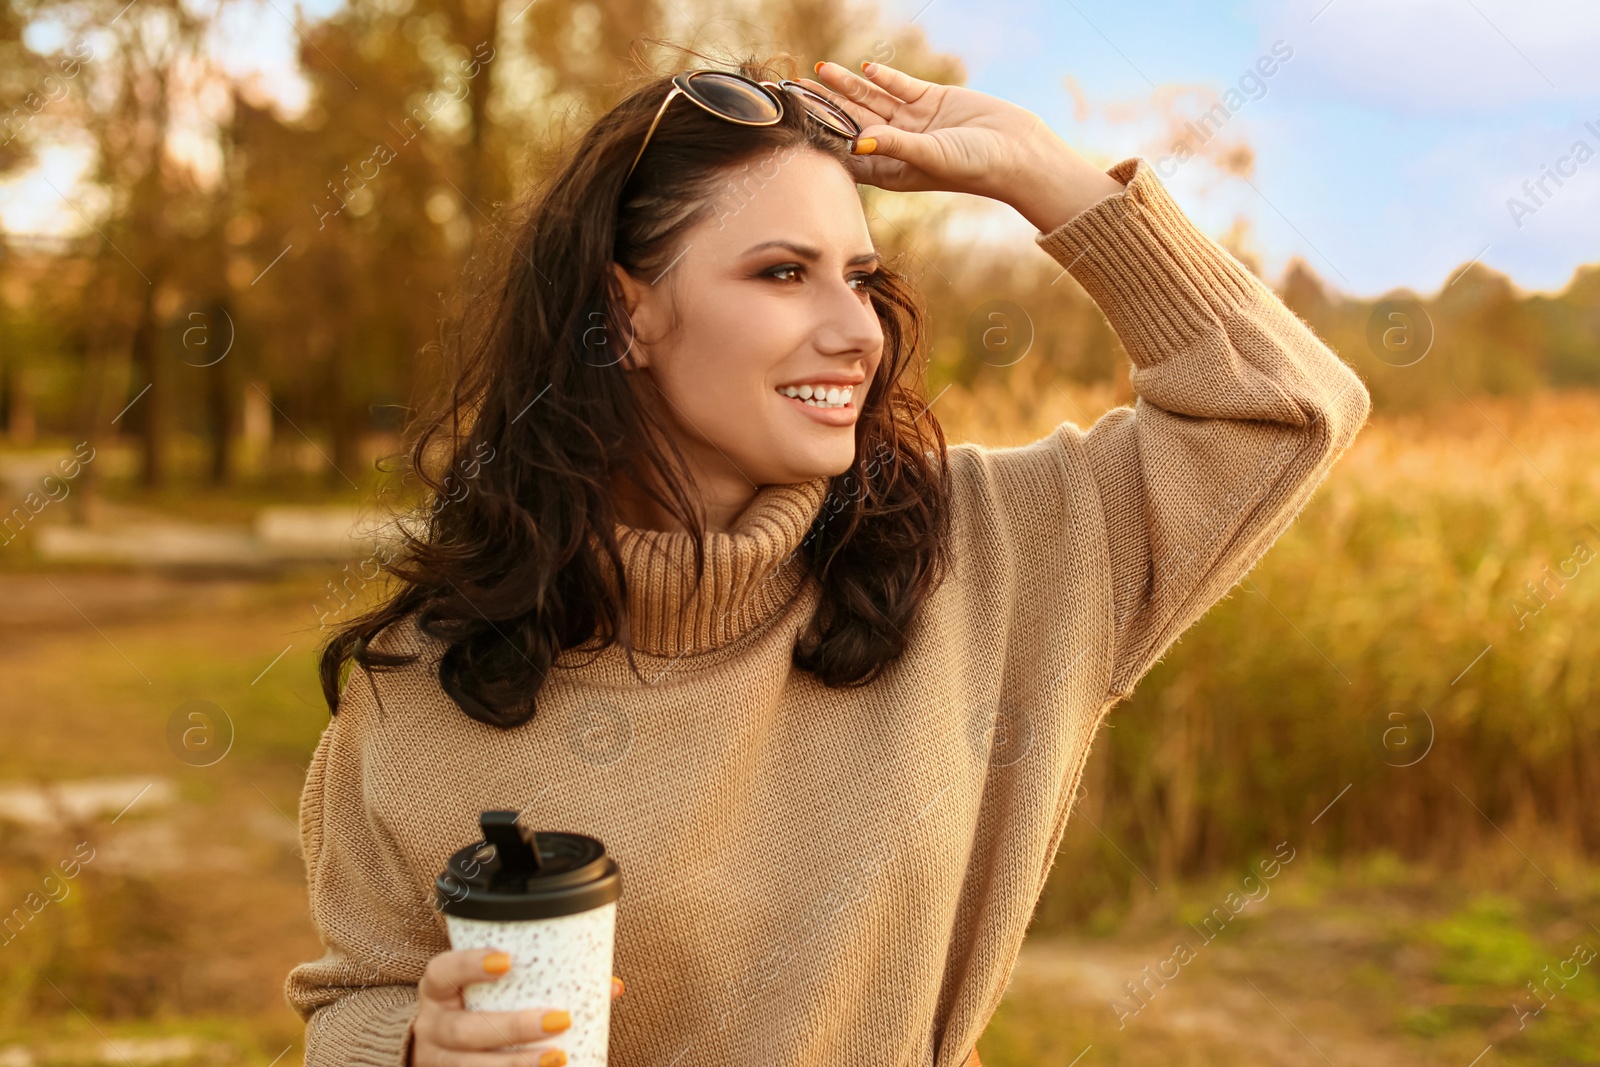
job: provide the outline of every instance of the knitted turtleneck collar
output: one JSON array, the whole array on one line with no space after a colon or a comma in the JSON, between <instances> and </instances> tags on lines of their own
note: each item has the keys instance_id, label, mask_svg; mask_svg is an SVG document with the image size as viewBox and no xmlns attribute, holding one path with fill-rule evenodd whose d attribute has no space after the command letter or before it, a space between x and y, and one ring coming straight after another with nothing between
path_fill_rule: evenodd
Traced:
<instances>
[{"instance_id":1,"label":"knitted turtleneck collar","mask_svg":"<svg viewBox=\"0 0 1600 1067\"><path fill-rule=\"evenodd\" d=\"M696 583L693 540L687 532L649 530L618 523L615 530L628 585L628 605L634 648L645 653L670 657L709 651L737 640L769 619L796 595L805 577L804 562L796 552L820 511L831 479L824 475L808 482L762 486L729 530L705 533L705 573Z\"/></svg>"}]
</instances>

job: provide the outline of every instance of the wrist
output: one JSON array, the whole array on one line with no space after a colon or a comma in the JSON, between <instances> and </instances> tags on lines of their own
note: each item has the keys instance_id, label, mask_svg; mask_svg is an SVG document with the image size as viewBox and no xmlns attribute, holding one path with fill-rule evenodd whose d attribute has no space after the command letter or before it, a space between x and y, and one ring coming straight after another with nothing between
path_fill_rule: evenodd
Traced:
<instances>
[{"instance_id":1,"label":"wrist","mask_svg":"<svg viewBox=\"0 0 1600 1067\"><path fill-rule=\"evenodd\" d=\"M1047 234L1101 201L1126 189L1126 185L1092 164L1068 145L1058 139L1057 143L1034 152L1026 164L1018 169L1016 181L1006 201L1041 233Z\"/></svg>"}]
</instances>

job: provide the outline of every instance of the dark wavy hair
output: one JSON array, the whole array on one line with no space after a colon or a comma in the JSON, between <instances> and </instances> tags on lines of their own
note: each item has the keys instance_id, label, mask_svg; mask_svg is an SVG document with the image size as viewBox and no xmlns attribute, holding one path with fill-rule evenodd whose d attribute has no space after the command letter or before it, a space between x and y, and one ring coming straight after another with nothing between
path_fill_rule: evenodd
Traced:
<instances>
[{"instance_id":1,"label":"dark wavy hair","mask_svg":"<svg viewBox=\"0 0 1600 1067\"><path fill-rule=\"evenodd\" d=\"M413 663L417 656L367 647L381 631L415 611L420 629L448 645L437 670L442 689L474 720L509 729L532 718L541 684L563 650L621 644L636 675L613 497L615 479L626 477L692 532L697 570L704 574L703 511L649 375L625 372L607 339L633 337L613 261L640 279L657 278L677 256L686 232L713 212L717 199L751 164L806 149L847 161L849 145L790 105L777 125L751 128L719 120L684 100L667 109L626 187L623 179L671 82L656 76L600 116L523 208L488 285L470 299L456 336L462 358L439 411L412 424L408 466L433 494L432 505L397 523L401 538L382 568L396 579L380 605L339 625L321 651L319 675L325 699L335 715L348 661L372 671ZM950 475L943 432L923 397L924 312L914 286L886 263L867 288L884 333L884 353L856 423L856 460L837 477L799 553L823 594L793 653L793 663L831 687L866 685L903 651L915 615L948 568ZM745 57L736 68L746 76L777 81L772 62Z\"/></svg>"}]
</instances>

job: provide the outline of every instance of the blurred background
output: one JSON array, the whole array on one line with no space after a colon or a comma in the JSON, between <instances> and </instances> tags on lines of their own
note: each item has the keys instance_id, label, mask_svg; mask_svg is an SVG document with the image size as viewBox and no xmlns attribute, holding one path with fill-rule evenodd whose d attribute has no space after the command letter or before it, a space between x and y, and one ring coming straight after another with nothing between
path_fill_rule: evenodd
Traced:
<instances>
[{"instance_id":1,"label":"blurred background","mask_svg":"<svg viewBox=\"0 0 1600 1067\"><path fill-rule=\"evenodd\" d=\"M655 37L715 52L787 54L798 76L819 59L880 61L1020 102L1101 166L1144 155L1195 221L1266 281L1367 380L1374 421L1267 559L1177 645L1106 725L1011 988L978 1048L986 1064L1575 1064L1600 1062L1600 743L1596 641L1600 614L1600 12L1591 3L1478 0L1139 1L757 0L0 0L0 981L0 1067L88 1063L273 1064L300 1060L302 1027L281 996L288 968L321 952L308 916L295 810L308 759L328 718L313 668L327 629L378 593L383 515L415 486L377 467L443 377L451 318L473 271L505 238L508 213L587 123L642 75L682 65ZM1010 209L954 195L889 194L863 191L875 239L919 280L933 314L927 392L952 439L1018 444L1130 400L1124 352L1099 312Z\"/></svg>"}]
</instances>

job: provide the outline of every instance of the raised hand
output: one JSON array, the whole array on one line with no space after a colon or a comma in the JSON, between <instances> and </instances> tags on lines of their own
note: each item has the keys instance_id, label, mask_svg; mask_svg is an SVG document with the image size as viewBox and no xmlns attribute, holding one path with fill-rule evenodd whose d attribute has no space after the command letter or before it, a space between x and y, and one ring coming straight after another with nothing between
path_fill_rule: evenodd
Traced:
<instances>
[{"instance_id":1,"label":"raised hand","mask_svg":"<svg viewBox=\"0 0 1600 1067\"><path fill-rule=\"evenodd\" d=\"M1124 187L1073 150L1033 112L1004 100L968 88L925 81L880 63L863 63L864 78L837 63L823 61L815 70L821 81L801 79L801 83L835 101L863 127L851 164L856 181L894 191L952 191L984 196L1010 204L1042 230L1052 228L1103 197L1121 191Z\"/></svg>"}]
</instances>

